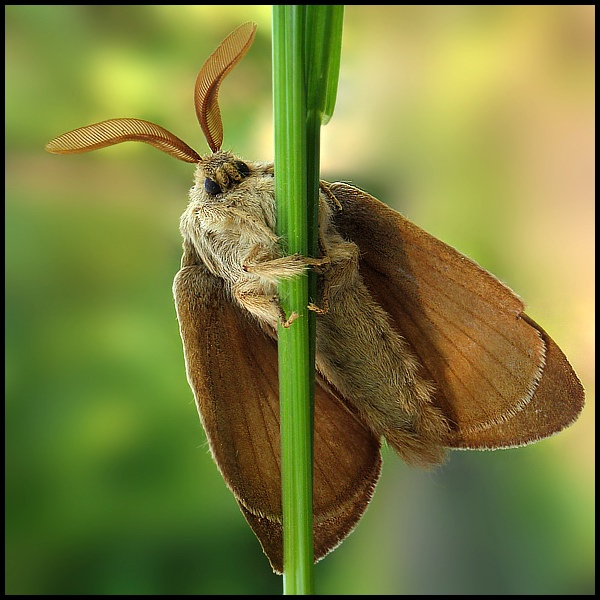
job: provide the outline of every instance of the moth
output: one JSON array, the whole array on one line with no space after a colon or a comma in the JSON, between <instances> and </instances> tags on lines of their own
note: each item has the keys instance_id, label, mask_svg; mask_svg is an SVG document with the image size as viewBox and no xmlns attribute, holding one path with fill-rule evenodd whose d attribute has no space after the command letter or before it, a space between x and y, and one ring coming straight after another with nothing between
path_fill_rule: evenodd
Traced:
<instances>
[{"instance_id":1,"label":"moth","mask_svg":"<svg viewBox=\"0 0 600 600\"><path fill-rule=\"evenodd\" d=\"M548 334L524 312L524 304L507 286L472 261L365 192L345 183L319 183L319 257L287 256L275 231L274 164L244 160L222 149L223 129L217 99L222 80L249 50L257 25L247 22L231 33L205 62L197 77L194 95L196 113L212 153L202 156L168 130L147 121L127 118L113 119L68 132L49 142L46 150L59 154L86 152L126 141L143 141L178 159L197 165L189 202L180 222L184 254L173 287L188 377L215 462L277 573L283 570L277 355L277 325L286 322L277 298L277 281L316 269L321 293L312 309L316 311L316 385L314 419L314 556L319 561L351 532L367 508L380 474L383 439L409 464L428 467L442 463L449 449L495 449L526 445L556 433L574 422L584 405L584 391L568 360Z\"/></svg>"}]
</instances>

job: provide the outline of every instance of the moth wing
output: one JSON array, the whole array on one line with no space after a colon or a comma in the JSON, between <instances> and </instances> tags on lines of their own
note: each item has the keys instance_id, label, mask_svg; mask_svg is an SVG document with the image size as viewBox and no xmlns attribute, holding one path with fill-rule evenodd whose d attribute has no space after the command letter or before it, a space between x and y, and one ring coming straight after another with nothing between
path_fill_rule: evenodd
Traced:
<instances>
[{"instance_id":1,"label":"moth wing","mask_svg":"<svg viewBox=\"0 0 600 600\"><path fill-rule=\"evenodd\" d=\"M343 209L334 217L340 233L357 244L361 252L360 271L373 296L389 314L397 331L407 340L420 360L423 377L435 384L434 401L451 421L453 427L448 447L488 449L524 445L558 432L576 419L584 404L584 390L563 353L543 329L523 313L524 304L508 287L467 257L429 234L389 207L362 191L345 183L326 184Z\"/></svg>"},{"instance_id":2,"label":"moth wing","mask_svg":"<svg viewBox=\"0 0 600 600\"><path fill-rule=\"evenodd\" d=\"M227 485L233 493L244 515L257 536L274 570L282 573L283 563L278 380L276 341L270 337L237 306L229 298L221 280L213 276L191 248L185 248L182 266L175 279L174 293L186 361L187 374L207 436L212 455ZM381 469L380 443L366 427L352 415L332 393L318 386L315 395L314 428L314 532L315 560L320 559L339 544L352 530L364 512L372 496Z\"/></svg>"}]
</instances>

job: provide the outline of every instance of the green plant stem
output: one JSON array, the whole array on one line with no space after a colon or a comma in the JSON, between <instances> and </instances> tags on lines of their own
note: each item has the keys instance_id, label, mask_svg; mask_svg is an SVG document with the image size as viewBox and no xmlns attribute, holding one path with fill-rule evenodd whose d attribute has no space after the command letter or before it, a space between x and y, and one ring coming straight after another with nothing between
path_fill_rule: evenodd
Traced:
<instances>
[{"instance_id":1,"label":"green plant stem","mask_svg":"<svg viewBox=\"0 0 600 600\"><path fill-rule=\"evenodd\" d=\"M308 278L306 274L280 283L278 290L280 303L288 318L294 313L298 316L288 328L280 326L278 334L282 460L282 495L284 542L284 594L312 594L313 546L312 509L312 406L310 395L314 373L309 347ZM305 7L294 5L275 5L273 11L273 43L275 138L275 183L278 206L277 227L287 253L308 256L306 193L306 95L304 81L304 41Z\"/></svg>"},{"instance_id":2,"label":"green plant stem","mask_svg":"<svg viewBox=\"0 0 600 600\"><path fill-rule=\"evenodd\" d=\"M320 127L331 116L335 102L340 60L343 7L314 5L275 5L273 9L273 59L275 135L275 186L278 209L277 216L277 229L286 253L317 257L319 253L318 230ZM278 331L281 433L283 530L284 548L284 594L311 594L313 590L312 574L314 558L312 520L314 373L316 321L314 313L308 310L309 300L317 304L317 282L315 273L310 271L305 274L280 283L278 287L279 300L287 318L296 317L288 327L280 326Z\"/></svg>"}]
</instances>

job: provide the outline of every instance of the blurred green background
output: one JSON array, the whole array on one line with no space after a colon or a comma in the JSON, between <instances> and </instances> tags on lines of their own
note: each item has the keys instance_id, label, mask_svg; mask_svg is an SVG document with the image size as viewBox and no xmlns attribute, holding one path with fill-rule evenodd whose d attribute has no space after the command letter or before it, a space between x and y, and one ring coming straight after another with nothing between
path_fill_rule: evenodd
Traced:
<instances>
[{"instance_id":1,"label":"blurred green background","mask_svg":"<svg viewBox=\"0 0 600 600\"><path fill-rule=\"evenodd\" d=\"M11 594L280 594L282 589L210 458L186 378L171 288L180 258L179 215L183 212L194 169L141 144L126 144L86 155L59 157L44 153L45 142L68 130L112 117L140 117L163 125L203 154L207 149L193 112L192 93L198 68L228 32L249 18L260 24L254 46L220 89L226 146L251 159L272 159L270 6L6 6L6 593ZM316 567L317 594L589 594L594 592L594 6L347 6L338 103L332 121L323 129L322 174L326 180L351 180L491 270L526 300L529 314L544 326L566 353L587 390L587 405L577 424L559 435L528 448L490 453L454 452L448 464L432 473L412 470L387 451L382 479L369 511L349 540Z\"/></svg>"}]
</instances>

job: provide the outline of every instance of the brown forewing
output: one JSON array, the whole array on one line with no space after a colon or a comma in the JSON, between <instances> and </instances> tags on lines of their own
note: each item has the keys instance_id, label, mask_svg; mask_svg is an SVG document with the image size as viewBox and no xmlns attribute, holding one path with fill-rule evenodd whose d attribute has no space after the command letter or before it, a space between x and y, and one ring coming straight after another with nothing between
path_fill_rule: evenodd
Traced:
<instances>
[{"instance_id":1,"label":"brown forewing","mask_svg":"<svg viewBox=\"0 0 600 600\"><path fill-rule=\"evenodd\" d=\"M404 336L420 359L423 376L435 384L434 401L452 422L452 433L447 446L469 448L496 448L522 445L543 438L564 428L576 419L584 404L583 388L564 355L547 334L525 314L523 302L507 287L471 260L416 226L401 215L362 191L346 184L326 184L343 207L336 217L336 225L343 235L357 244L361 252L360 271L374 297L389 314L397 331Z\"/></svg>"},{"instance_id":2,"label":"brown forewing","mask_svg":"<svg viewBox=\"0 0 600 600\"><path fill-rule=\"evenodd\" d=\"M278 381L276 343L229 300L221 280L213 276L189 247L185 250L181 269L175 278L174 292L184 349L188 377L208 439L213 458L275 570L281 573L283 566ZM315 561L338 545L357 523L371 499L381 466L379 441L344 406L333 394L317 386L315 396L314 467L314 525Z\"/></svg>"}]
</instances>

